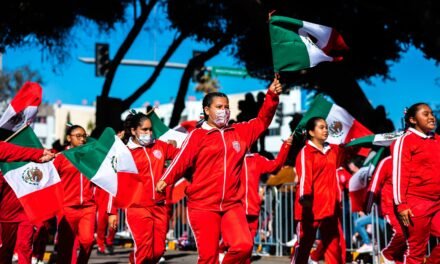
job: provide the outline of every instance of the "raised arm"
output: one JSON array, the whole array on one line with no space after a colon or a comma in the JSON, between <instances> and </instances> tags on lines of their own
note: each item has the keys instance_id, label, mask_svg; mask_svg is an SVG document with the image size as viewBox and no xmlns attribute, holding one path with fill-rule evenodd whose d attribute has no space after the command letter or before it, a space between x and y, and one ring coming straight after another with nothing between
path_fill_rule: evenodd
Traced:
<instances>
[{"instance_id":1,"label":"raised arm","mask_svg":"<svg viewBox=\"0 0 440 264\"><path fill-rule=\"evenodd\" d=\"M260 158L258 162L260 165L262 169L262 173L274 173L281 169L282 165L285 163L293 140L292 136L290 136L282 145L276 159L272 160L268 160L267 158L263 157Z\"/></svg>"},{"instance_id":2,"label":"raised arm","mask_svg":"<svg viewBox=\"0 0 440 264\"><path fill-rule=\"evenodd\" d=\"M234 125L237 130L243 137L246 141L248 147L250 147L261 135L269 126L271 122L276 111L277 106L279 102L279 95L282 91L282 87L279 81L275 79L270 86L267 92L263 105L262 105L257 117L247 122L238 123Z\"/></svg>"}]
</instances>

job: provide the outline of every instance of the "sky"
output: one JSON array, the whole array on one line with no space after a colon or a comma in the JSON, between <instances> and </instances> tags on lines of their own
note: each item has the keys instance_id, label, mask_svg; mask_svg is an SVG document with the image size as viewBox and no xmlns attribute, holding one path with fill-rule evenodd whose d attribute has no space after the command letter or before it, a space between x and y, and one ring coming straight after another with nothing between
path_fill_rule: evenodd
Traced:
<instances>
[{"instance_id":1,"label":"sky","mask_svg":"<svg viewBox=\"0 0 440 264\"><path fill-rule=\"evenodd\" d=\"M71 33L74 47L68 51L69 55L63 64L58 63L45 53L41 53L41 47L29 45L17 48L8 48L3 56L3 70L12 70L23 65L30 65L32 69L39 71L44 80L43 91L43 101L50 103L54 103L58 101L69 104L81 104L85 101L92 104L101 92L104 78L95 77L94 65L80 62L77 57L94 57L95 43L101 42L110 44L110 55L113 56L130 28L132 20L127 23L117 25L116 30L108 34L98 32L94 25L74 28ZM440 77L440 72L434 61L425 59L420 51L411 47L408 52L404 54L399 62L391 65L391 76L396 80L384 82L381 78L371 78L371 84L360 82L361 87L373 106L384 105L387 110L388 116L393 122L396 128L400 128L404 108L420 101L427 102L433 106L440 105L440 81L436 84L436 79ZM147 24L148 30L143 30L124 59L159 60L171 42L174 32L170 30L161 10L155 9ZM157 100L161 103L167 103L176 96L180 80L183 70L171 69L164 69L155 83L132 107L139 107L148 102L153 105ZM110 92L110 97L126 98L138 88L150 75L154 68L126 66L120 65ZM219 79L221 87L221 91L227 94L263 89L267 86L266 82L250 78L221 77ZM209 46L187 39L178 49L172 57L169 62L187 63L191 56L193 50L206 50ZM240 67L234 58L227 52L223 52L206 63L207 66L217 66ZM202 97L203 95L194 91L195 84L191 82L188 96Z\"/></svg>"}]
</instances>

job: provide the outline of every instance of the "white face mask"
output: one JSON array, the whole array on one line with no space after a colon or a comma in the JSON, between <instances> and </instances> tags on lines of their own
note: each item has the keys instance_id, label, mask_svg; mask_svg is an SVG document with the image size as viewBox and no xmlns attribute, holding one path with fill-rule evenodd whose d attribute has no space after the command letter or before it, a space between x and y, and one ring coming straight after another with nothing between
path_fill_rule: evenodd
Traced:
<instances>
[{"instance_id":1,"label":"white face mask","mask_svg":"<svg viewBox=\"0 0 440 264\"><path fill-rule=\"evenodd\" d=\"M140 134L140 136L136 139L138 140L140 145L145 146L147 146L153 143L154 143L154 139L151 134Z\"/></svg>"},{"instance_id":2,"label":"white face mask","mask_svg":"<svg viewBox=\"0 0 440 264\"><path fill-rule=\"evenodd\" d=\"M219 127L223 127L228 124L230 117L230 110L228 109L222 109L220 110L216 110L215 114L216 116L214 123Z\"/></svg>"}]
</instances>

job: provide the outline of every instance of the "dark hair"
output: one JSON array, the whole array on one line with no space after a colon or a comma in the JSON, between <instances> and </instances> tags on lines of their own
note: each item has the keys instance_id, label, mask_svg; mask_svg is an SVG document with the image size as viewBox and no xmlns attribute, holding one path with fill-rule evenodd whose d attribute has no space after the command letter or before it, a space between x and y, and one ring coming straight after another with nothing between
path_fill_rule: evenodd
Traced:
<instances>
[{"instance_id":1,"label":"dark hair","mask_svg":"<svg viewBox=\"0 0 440 264\"><path fill-rule=\"evenodd\" d=\"M140 126L146 120L150 120L150 118L146 115L143 113L140 112L136 113L130 113L126 118L124 122L124 136L122 140L126 144L131 136L132 136L131 131L132 128L135 129Z\"/></svg>"},{"instance_id":2,"label":"dark hair","mask_svg":"<svg viewBox=\"0 0 440 264\"><path fill-rule=\"evenodd\" d=\"M206 94L204 98L203 99L202 105L203 109L204 119L205 121L208 120L208 116L206 114L204 110L205 107L209 107L211 105L214 98L215 97L223 97L227 99L228 101L228 98L226 94L219 92L214 92Z\"/></svg>"},{"instance_id":3,"label":"dark hair","mask_svg":"<svg viewBox=\"0 0 440 264\"><path fill-rule=\"evenodd\" d=\"M414 118L416 115L420 107L420 106L424 105L428 106L428 104L421 102L420 102L410 106L406 111L404 116L405 126L404 130L406 131L408 128L413 127L415 125L410 122L410 118Z\"/></svg>"},{"instance_id":4,"label":"dark hair","mask_svg":"<svg viewBox=\"0 0 440 264\"><path fill-rule=\"evenodd\" d=\"M66 132L66 136L68 135L72 135L70 134L76 129L80 128L84 130L85 130L82 126L78 125L69 125L71 126L67 126Z\"/></svg>"},{"instance_id":5,"label":"dark hair","mask_svg":"<svg viewBox=\"0 0 440 264\"><path fill-rule=\"evenodd\" d=\"M322 117L311 117L307 122L305 126L306 139L311 139L311 134L310 136L309 131L313 131L315 128L319 120L321 120L325 121L326 120Z\"/></svg>"}]
</instances>

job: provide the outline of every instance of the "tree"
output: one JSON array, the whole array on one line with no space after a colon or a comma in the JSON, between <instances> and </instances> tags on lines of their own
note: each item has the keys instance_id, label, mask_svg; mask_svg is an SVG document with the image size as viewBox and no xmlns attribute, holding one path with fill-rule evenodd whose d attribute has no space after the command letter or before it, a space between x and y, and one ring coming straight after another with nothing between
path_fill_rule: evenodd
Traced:
<instances>
[{"instance_id":1,"label":"tree","mask_svg":"<svg viewBox=\"0 0 440 264\"><path fill-rule=\"evenodd\" d=\"M423 51L426 57L434 59L438 62L440 58L440 34L437 29L440 22L440 18L435 15L440 9L440 3L433 1L361 1L332 1L296 2L279 0L277 1L265 1L255 2L258 12L254 13L254 23L250 23L249 30L238 38L235 56L239 61L243 62L252 76L264 79L271 79L273 70L270 44L266 21L269 11L276 10L275 14L293 17L304 20L334 27L342 34L351 50L342 63L328 63L299 73L283 76L285 81L301 85L306 88L320 91L330 95L335 102L348 110L358 119L374 131L382 129L387 120L377 120L376 116L383 110L373 108L359 86L358 80L368 81L370 77L377 76L390 81L389 67L393 62L397 62L411 44Z\"/></svg>"},{"instance_id":2,"label":"tree","mask_svg":"<svg viewBox=\"0 0 440 264\"><path fill-rule=\"evenodd\" d=\"M15 94L24 84L25 82L29 81L36 82L42 84L43 80L39 72L31 69L28 65L12 70L7 70L0 73L0 110L2 111L7 105L9 101Z\"/></svg>"}]
</instances>

